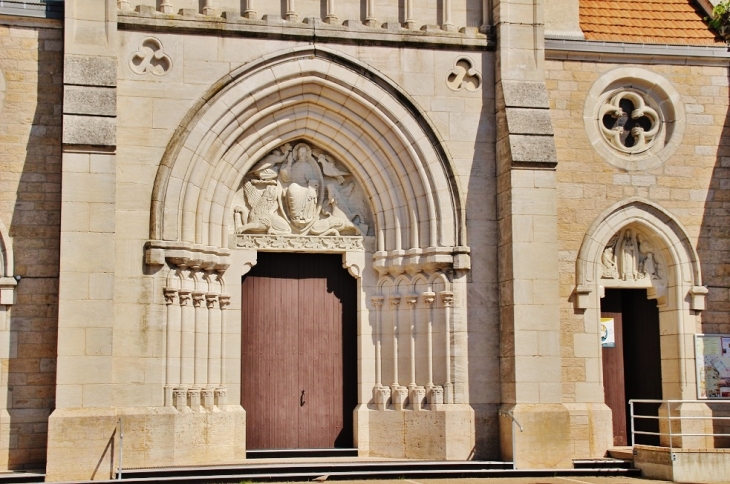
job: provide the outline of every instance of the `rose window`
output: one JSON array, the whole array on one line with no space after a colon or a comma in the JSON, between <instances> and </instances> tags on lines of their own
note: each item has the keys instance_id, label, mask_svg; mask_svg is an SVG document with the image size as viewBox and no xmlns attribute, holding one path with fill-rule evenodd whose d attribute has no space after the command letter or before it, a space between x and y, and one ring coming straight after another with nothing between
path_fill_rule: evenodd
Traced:
<instances>
[{"instance_id":1,"label":"rose window","mask_svg":"<svg viewBox=\"0 0 730 484\"><path fill-rule=\"evenodd\" d=\"M607 100L600 110L600 126L601 132L610 145L619 150L629 153L639 153L648 149L652 144L661 127L661 120L657 111L646 104L642 96L633 91L622 91Z\"/></svg>"}]
</instances>

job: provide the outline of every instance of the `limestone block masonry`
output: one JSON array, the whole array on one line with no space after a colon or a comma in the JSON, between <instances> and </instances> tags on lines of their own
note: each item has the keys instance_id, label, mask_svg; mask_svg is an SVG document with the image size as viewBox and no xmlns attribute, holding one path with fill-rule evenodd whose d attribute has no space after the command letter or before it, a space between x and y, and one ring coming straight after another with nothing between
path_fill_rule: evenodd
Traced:
<instances>
[{"instance_id":1,"label":"limestone block masonry","mask_svg":"<svg viewBox=\"0 0 730 484\"><path fill-rule=\"evenodd\" d=\"M646 295L658 312L658 375L653 382L664 399L696 400L695 333L730 333L730 171L728 53L721 47L643 47L605 55L617 45L582 40L579 0L453 0L441 2L351 0L266 2L251 0L65 0L63 20L0 14L0 470L43 468L48 482L112 479L119 468L240 464L257 441L257 418L271 410L277 424L300 432L313 409L340 439L327 445L357 448L359 456L392 459L513 461L518 469L572 467L572 458L601 458L614 443L614 416L601 342L601 299L617 290ZM330 334L298 323L313 313L296 277L272 278L249 292L249 282L282 261L310 262L327 259L342 282L326 287L336 327ZM677 457L641 447L637 461L657 476L699 480L694 470L724 461L723 440L674 434L671 443ZM280 334L332 349L333 375L322 375ZM256 359L275 363L318 388L251 377ZM717 410L695 401L671 407L671 417L707 417ZM671 430L705 433L712 426L683 418ZM314 401L315 395L347 403L341 415ZM298 303L284 304L278 284L288 284ZM248 322L271 309L253 337ZM124 428L123 463L119 461L120 428Z\"/></svg>"}]
</instances>

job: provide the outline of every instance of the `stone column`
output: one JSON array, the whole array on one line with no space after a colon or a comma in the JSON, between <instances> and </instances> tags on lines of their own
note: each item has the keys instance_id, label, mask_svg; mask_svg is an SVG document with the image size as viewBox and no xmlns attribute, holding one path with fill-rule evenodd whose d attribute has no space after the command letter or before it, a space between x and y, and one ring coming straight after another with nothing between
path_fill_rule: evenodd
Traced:
<instances>
[{"instance_id":1,"label":"stone column","mask_svg":"<svg viewBox=\"0 0 730 484\"><path fill-rule=\"evenodd\" d=\"M296 22L298 19L298 14L295 9L295 0L287 0L287 10L285 16L285 17L287 21Z\"/></svg>"},{"instance_id":2,"label":"stone column","mask_svg":"<svg viewBox=\"0 0 730 484\"><path fill-rule=\"evenodd\" d=\"M173 14L174 12L174 7L170 0L162 0L161 4L160 5L160 12L162 13L169 14Z\"/></svg>"},{"instance_id":3,"label":"stone column","mask_svg":"<svg viewBox=\"0 0 730 484\"><path fill-rule=\"evenodd\" d=\"M413 0L406 0L405 15L405 28L410 29L415 29L415 21L413 18Z\"/></svg>"},{"instance_id":4,"label":"stone column","mask_svg":"<svg viewBox=\"0 0 730 484\"><path fill-rule=\"evenodd\" d=\"M230 303L230 295L222 294L218 298L220 310L221 341L220 344L220 383L215 392L215 404L220 407L227 404L227 380L226 367L227 365L225 347L225 341L227 336L226 317L226 310Z\"/></svg>"},{"instance_id":5,"label":"stone column","mask_svg":"<svg viewBox=\"0 0 730 484\"><path fill-rule=\"evenodd\" d=\"M441 291L440 294L442 305L444 309L444 333L445 377L443 403L454 403L454 390L451 370L452 366L451 355L451 339L452 335L451 326L451 315L453 304L453 292L449 291Z\"/></svg>"},{"instance_id":6,"label":"stone column","mask_svg":"<svg viewBox=\"0 0 730 484\"><path fill-rule=\"evenodd\" d=\"M214 16L216 12L215 13L215 9L213 5L213 0L205 0L205 4L203 8L203 12L202 13L207 16Z\"/></svg>"},{"instance_id":7,"label":"stone column","mask_svg":"<svg viewBox=\"0 0 730 484\"><path fill-rule=\"evenodd\" d=\"M327 0L327 6L326 15L324 21L329 24L337 24L338 18L334 12L335 9L334 4L334 0Z\"/></svg>"},{"instance_id":8,"label":"stone column","mask_svg":"<svg viewBox=\"0 0 730 484\"><path fill-rule=\"evenodd\" d=\"M173 389L179 384L180 370L180 307L177 300L178 290L173 288L166 288L164 291L165 302L167 306L166 319L166 367L165 386L164 390L165 394L165 406L173 406Z\"/></svg>"},{"instance_id":9,"label":"stone column","mask_svg":"<svg viewBox=\"0 0 730 484\"><path fill-rule=\"evenodd\" d=\"M521 468L572 468L570 438L570 415L562 400L560 337L556 178L557 158L550 117L547 90L544 80L544 48L542 0L526 3L520 0L494 0L494 21L499 42L496 57L498 214L500 235L499 260L502 398L503 402L500 420L500 443L503 457L509 456ZM514 415L524 428L524 432L514 432L512 419L507 414Z\"/></svg>"},{"instance_id":10,"label":"stone column","mask_svg":"<svg viewBox=\"0 0 730 484\"><path fill-rule=\"evenodd\" d=\"M377 20L374 15L374 0L366 0L366 14L365 25L372 27L377 27Z\"/></svg>"},{"instance_id":11,"label":"stone column","mask_svg":"<svg viewBox=\"0 0 730 484\"><path fill-rule=\"evenodd\" d=\"M207 391L203 400L203 405L210 410L214 405L214 391L216 387L220 386L220 352L222 340L221 335L220 319L221 313L217 306L218 294L208 294L205 295L208 315L208 347L207 364L206 387Z\"/></svg>"},{"instance_id":12,"label":"stone column","mask_svg":"<svg viewBox=\"0 0 730 484\"><path fill-rule=\"evenodd\" d=\"M243 14L244 17L250 19L256 19L257 17L257 13L255 9L254 0L246 0L246 6L244 11Z\"/></svg>"},{"instance_id":13,"label":"stone column","mask_svg":"<svg viewBox=\"0 0 730 484\"><path fill-rule=\"evenodd\" d=\"M443 30L448 31L455 31L456 29L454 24L453 24L451 12L452 8L451 7L451 0L443 0L443 10L444 22L442 26Z\"/></svg>"}]
</instances>

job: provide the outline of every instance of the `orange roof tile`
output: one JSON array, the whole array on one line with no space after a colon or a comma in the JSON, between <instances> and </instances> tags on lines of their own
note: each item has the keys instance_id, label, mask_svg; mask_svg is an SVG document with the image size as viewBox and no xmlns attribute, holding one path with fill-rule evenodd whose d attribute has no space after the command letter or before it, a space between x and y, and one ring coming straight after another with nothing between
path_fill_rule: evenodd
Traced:
<instances>
[{"instance_id":1,"label":"orange roof tile","mask_svg":"<svg viewBox=\"0 0 730 484\"><path fill-rule=\"evenodd\" d=\"M704 12L691 0L580 0L580 26L587 40L624 42L631 43L684 44L693 45L721 45L725 43L703 22Z\"/></svg>"}]
</instances>

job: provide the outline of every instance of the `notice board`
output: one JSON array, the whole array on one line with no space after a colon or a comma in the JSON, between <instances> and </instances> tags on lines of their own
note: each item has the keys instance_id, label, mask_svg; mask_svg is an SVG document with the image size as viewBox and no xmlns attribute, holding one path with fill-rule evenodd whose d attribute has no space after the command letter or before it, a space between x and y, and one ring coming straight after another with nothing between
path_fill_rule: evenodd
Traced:
<instances>
[{"instance_id":1,"label":"notice board","mask_svg":"<svg viewBox=\"0 0 730 484\"><path fill-rule=\"evenodd\" d=\"M695 344L697 375L697 390L699 399L730 399L730 334L695 334Z\"/></svg>"}]
</instances>

